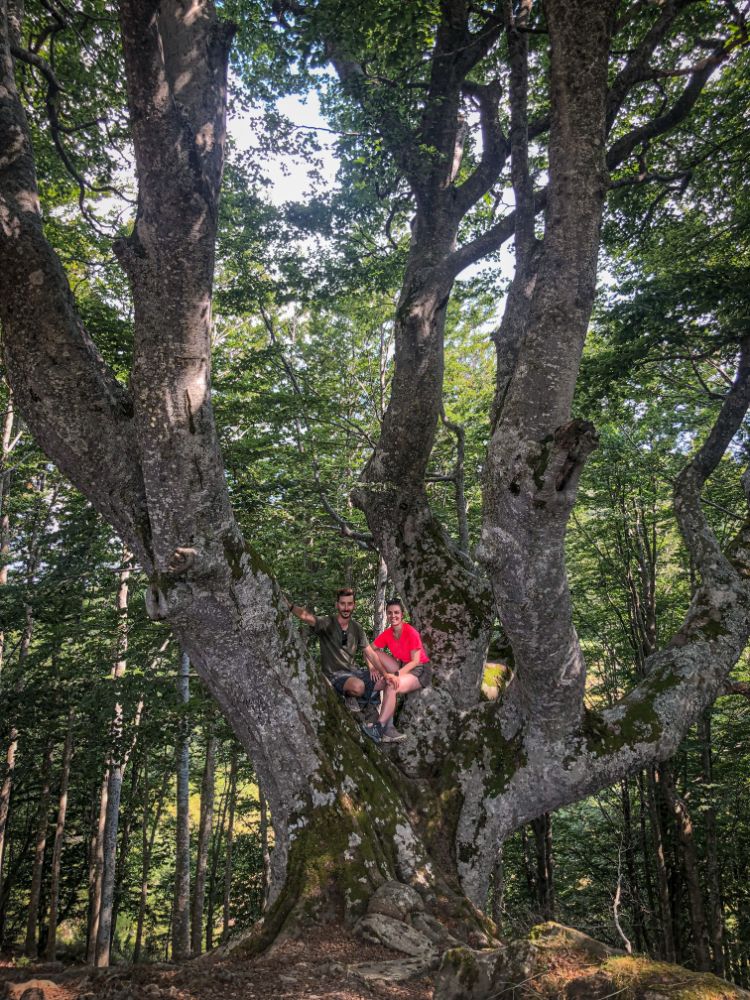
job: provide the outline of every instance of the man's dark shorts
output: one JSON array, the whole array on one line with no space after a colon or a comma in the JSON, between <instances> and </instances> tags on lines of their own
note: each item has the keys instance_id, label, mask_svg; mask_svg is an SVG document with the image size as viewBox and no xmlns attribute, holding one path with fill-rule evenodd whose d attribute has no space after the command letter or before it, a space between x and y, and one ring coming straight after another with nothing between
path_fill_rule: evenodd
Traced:
<instances>
[{"instance_id":1,"label":"man's dark shorts","mask_svg":"<svg viewBox=\"0 0 750 1000\"><path fill-rule=\"evenodd\" d=\"M358 697L369 702L375 692L375 683L369 670L342 671L337 672L333 675L332 682L334 688L339 695L345 696L344 685L349 678L353 677L362 681L365 685L364 694Z\"/></svg>"}]
</instances>

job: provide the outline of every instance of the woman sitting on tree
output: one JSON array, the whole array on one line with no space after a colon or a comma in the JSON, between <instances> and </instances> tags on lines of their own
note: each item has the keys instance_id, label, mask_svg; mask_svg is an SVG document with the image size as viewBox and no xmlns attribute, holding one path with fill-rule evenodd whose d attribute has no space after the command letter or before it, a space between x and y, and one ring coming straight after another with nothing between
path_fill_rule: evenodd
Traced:
<instances>
[{"instance_id":1,"label":"woman sitting on tree","mask_svg":"<svg viewBox=\"0 0 750 1000\"><path fill-rule=\"evenodd\" d=\"M363 726L364 733L376 742L398 742L407 738L395 729L392 720L398 694L407 694L428 687L431 682L432 671L418 631L404 619L403 603L398 599L392 599L386 602L386 611L389 627L378 636L365 651L365 656L369 661L373 655L390 677L384 690L378 720L373 724Z\"/></svg>"}]
</instances>

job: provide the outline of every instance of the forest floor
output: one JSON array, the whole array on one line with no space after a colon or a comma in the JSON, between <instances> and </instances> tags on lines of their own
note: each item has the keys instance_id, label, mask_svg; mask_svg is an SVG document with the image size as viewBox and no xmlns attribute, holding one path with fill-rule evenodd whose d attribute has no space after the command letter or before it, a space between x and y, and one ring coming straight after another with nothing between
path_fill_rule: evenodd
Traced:
<instances>
[{"instance_id":1,"label":"forest floor","mask_svg":"<svg viewBox=\"0 0 750 1000\"><path fill-rule=\"evenodd\" d=\"M0 997L19 1000L26 990L38 984L39 992L25 1000L278 1000L413 1000L431 1000L434 986L430 978L414 979L403 983L363 982L355 972L359 963L382 962L404 957L384 948L368 944L342 932L332 941L320 930L312 930L304 940L290 941L276 948L272 957L248 959L233 955L220 959L207 958L178 965L146 964L92 971L88 966L64 966L59 963L20 966L8 956L0 956Z\"/></svg>"},{"instance_id":2,"label":"forest floor","mask_svg":"<svg viewBox=\"0 0 750 1000\"><path fill-rule=\"evenodd\" d=\"M0 956L0 1000L243 1000L433 1000L435 982L432 976L397 982L363 978L361 969L376 963L403 960L404 956L363 942L341 930L332 941L322 929L314 929L303 939L287 942L274 949L273 957L243 958L236 954L221 958L220 953L181 964L147 964L92 971L91 967L55 964L21 965L11 958ZM568 928L549 923L536 928L541 960L519 985L491 990L493 998L524 1000L648 1000L741 1000L750 994L716 977L649 960L646 956L625 955ZM465 993L455 982L447 994L453 997L475 995L471 988Z\"/></svg>"}]
</instances>

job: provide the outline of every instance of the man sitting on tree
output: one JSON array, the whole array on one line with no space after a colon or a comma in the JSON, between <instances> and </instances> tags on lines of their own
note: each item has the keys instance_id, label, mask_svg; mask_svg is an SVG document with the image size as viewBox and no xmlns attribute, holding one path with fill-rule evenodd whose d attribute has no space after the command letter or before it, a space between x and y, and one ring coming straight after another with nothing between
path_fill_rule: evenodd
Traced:
<instances>
[{"instance_id":1,"label":"man sitting on tree","mask_svg":"<svg viewBox=\"0 0 750 1000\"><path fill-rule=\"evenodd\" d=\"M363 629L353 618L356 596L352 588L342 588L337 591L335 604L336 614L323 617L318 617L305 608L297 605L287 599L291 612L302 621L310 626L319 638L322 670L339 695L343 697L347 708L354 713L362 712L362 703L369 704L374 694L381 691L389 684L393 684L395 679L389 677L376 656L369 652L369 640ZM357 652L362 652L370 669L359 669L356 664Z\"/></svg>"}]
</instances>

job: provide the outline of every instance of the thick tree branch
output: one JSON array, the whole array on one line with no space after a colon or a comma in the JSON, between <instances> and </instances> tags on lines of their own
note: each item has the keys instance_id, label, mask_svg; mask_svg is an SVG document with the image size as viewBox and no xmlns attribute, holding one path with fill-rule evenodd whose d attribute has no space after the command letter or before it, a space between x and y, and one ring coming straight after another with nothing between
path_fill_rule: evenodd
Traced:
<instances>
[{"instance_id":1,"label":"thick tree branch","mask_svg":"<svg viewBox=\"0 0 750 1000\"><path fill-rule=\"evenodd\" d=\"M675 511L681 531L689 552L702 577L704 586L717 585L734 573L703 513L700 496L703 486L720 461L732 439L741 425L750 403L750 338L742 343L736 378L722 405L718 417L707 439L677 478L674 489Z\"/></svg>"},{"instance_id":2,"label":"thick tree branch","mask_svg":"<svg viewBox=\"0 0 750 1000\"><path fill-rule=\"evenodd\" d=\"M658 18L629 56L625 65L618 73L610 87L607 99L607 131L610 130L628 94L636 84L650 78L650 60L659 45L663 42L680 12L695 0L669 0L661 8Z\"/></svg>"},{"instance_id":3,"label":"thick tree branch","mask_svg":"<svg viewBox=\"0 0 750 1000\"><path fill-rule=\"evenodd\" d=\"M492 188L502 169L509 151L508 145L499 123L498 111L502 88L497 80L485 85L464 83L462 90L475 99L479 107L483 142L481 161L470 176L455 189L454 196L455 211L460 219Z\"/></svg>"},{"instance_id":4,"label":"thick tree branch","mask_svg":"<svg viewBox=\"0 0 750 1000\"><path fill-rule=\"evenodd\" d=\"M148 566L148 553L142 540L145 517L143 489L132 429L132 404L127 392L112 375L82 325L63 268L44 235L30 137L15 85L5 6L0 7L0 307L5 361L17 404L33 434L71 480L90 498L100 512L126 537L139 539L139 555Z\"/></svg>"},{"instance_id":5,"label":"thick tree branch","mask_svg":"<svg viewBox=\"0 0 750 1000\"><path fill-rule=\"evenodd\" d=\"M511 119L510 133L511 175L515 204L516 223L515 230L516 264L517 271L525 272L534 241L534 221L536 212L533 185L529 169L528 151L529 141L528 110L528 39L522 29L527 26L532 0L523 0L515 17L510 2L506 13L510 71L509 83Z\"/></svg>"},{"instance_id":6,"label":"thick tree branch","mask_svg":"<svg viewBox=\"0 0 750 1000\"><path fill-rule=\"evenodd\" d=\"M745 38L724 42L697 66L682 92L667 111L636 128L616 140L607 152L607 169L613 170L624 162L637 147L669 131L686 118L697 102L713 72L723 63L727 61L736 48L747 43Z\"/></svg>"},{"instance_id":7,"label":"thick tree branch","mask_svg":"<svg viewBox=\"0 0 750 1000\"><path fill-rule=\"evenodd\" d=\"M227 58L232 28L219 22L211 0L184 7L176 0L156 4L147 0L122 0L121 17L126 76L139 181L139 206L133 235L117 245L118 254L132 286L135 316L135 342L132 387L156 565L161 573L181 575L189 569L199 575L226 569L224 549L243 545L230 508L210 399L211 306L219 193L224 157ZM173 556L186 548L195 552L189 568Z\"/></svg>"},{"instance_id":8,"label":"thick tree branch","mask_svg":"<svg viewBox=\"0 0 750 1000\"><path fill-rule=\"evenodd\" d=\"M709 551L708 581L704 578L677 633L665 648L650 655L644 661L645 678L615 705L601 712L586 712L581 725L558 739L548 730L517 730L507 713L515 714L510 688L503 700L475 709L475 718L467 717L453 751L457 762L466 761L466 750L482 731L494 736L464 770L460 781L466 795L458 836L459 851L482 831L482 838L489 838L489 846L479 848L483 858L466 865L465 884L471 896L478 871L489 871L495 857L497 842L542 812L555 809L609 785L635 771L670 757L701 712L720 694L730 693L748 696L750 685L726 680L750 637L750 516L722 557L728 570L716 574L713 553ZM677 492L699 490L722 456L747 407L748 360L746 344L734 383L705 442L678 481ZM744 474L743 484L750 499L750 473ZM700 503L693 494L690 504Z\"/></svg>"}]
</instances>

